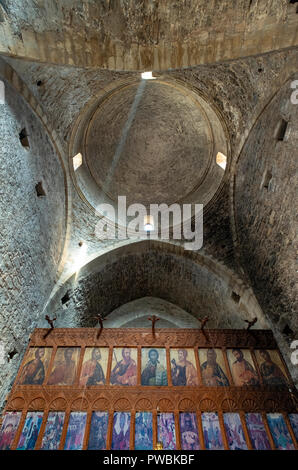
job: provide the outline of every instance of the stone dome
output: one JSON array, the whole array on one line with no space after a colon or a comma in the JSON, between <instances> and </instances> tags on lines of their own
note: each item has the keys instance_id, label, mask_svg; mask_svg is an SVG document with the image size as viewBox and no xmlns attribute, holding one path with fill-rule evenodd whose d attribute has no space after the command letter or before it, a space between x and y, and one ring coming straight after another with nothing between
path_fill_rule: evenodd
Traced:
<instances>
[{"instance_id":1,"label":"stone dome","mask_svg":"<svg viewBox=\"0 0 298 470\"><path fill-rule=\"evenodd\" d=\"M228 154L228 145L224 127L215 111L205 99L180 84L161 80L134 80L116 88L93 104L81 118L72 140L74 144L70 149L70 159L79 152L83 155L83 166L73 173L76 185L80 192L93 208L103 203L117 204L118 196L126 196L128 204L140 203L147 207L151 204L195 203L207 205L218 189L225 171L216 164L216 155L218 151Z\"/></svg>"}]
</instances>

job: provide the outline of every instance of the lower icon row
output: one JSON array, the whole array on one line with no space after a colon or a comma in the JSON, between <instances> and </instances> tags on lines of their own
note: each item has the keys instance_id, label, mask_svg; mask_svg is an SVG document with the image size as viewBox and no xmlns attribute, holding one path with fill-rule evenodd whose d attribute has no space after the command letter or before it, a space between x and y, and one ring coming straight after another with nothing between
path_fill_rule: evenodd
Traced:
<instances>
[{"instance_id":1,"label":"lower icon row","mask_svg":"<svg viewBox=\"0 0 298 470\"><path fill-rule=\"evenodd\" d=\"M186 450L198 450L202 449L219 450L225 449L223 434L230 450L244 450L250 448L258 450L265 450L275 448L285 450L295 450L294 438L298 439L298 414L288 414L288 424L281 413L269 413L265 416L258 413L246 413L243 421L238 413L223 413L223 427L217 412L203 412L198 420L198 415L194 412L180 412L176 417L174 413L159 413L155 416L152 412L144 411L133 413L127 412L114 412L110 418L108 411L93 411L90 420L86 412L71 412L66 420L65 412L51 411L46 418L42 412L36 411L29 411L20 430L22 412L7 412L4 416L0 433L0 450L8 450L12 448L19 450L32 450L36 448L39 435L43 428L43 432L38 448L45 450L80 450L84 448L102 450L109 448L115 450L150 450L154 448L169 450L180 448ZM154 446L154 428L156 432L157 442ZM43 419L47 422L42 427ZM247 437L250 442L250 447L247 443Z\"/></svg>"}]
</instances>

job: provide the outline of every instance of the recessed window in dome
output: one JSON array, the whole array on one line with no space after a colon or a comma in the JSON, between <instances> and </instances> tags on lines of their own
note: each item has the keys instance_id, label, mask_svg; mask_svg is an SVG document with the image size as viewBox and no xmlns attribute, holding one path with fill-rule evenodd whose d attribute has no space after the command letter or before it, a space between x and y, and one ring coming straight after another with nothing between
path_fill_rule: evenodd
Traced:
<instances>
[{"instance_id":1,"label":"recessed window in dome","mask_svg":"<svg viewBox=\"0 0 298 470\"><path fill-rule=\"evenodd\" d=\"M224 171L226 167L227 157L225 155L220 152L218 152L216 156L216 162Z\"/></svg>"},{"instance_id":2,"label":"recessed window in dome","mask_svg":"<svg viewBox=\"0 0 298 470\"><path fill-rule=\"evenodd\" d=\"M81 153L79 153L73 157L73 163L74 171L76 171L82 164L82 157Z\"/></svg>"},{"instance_id":3,"label":"recessed window in dome","mask_svg":"<svg viewBox=\"0 0 298 470\"><path fill-rule=\"evenodd\" d=\"M152 215L148 215L144 216L144 229L146 232L153 231L154 229L154 220Z\"/></svg>"},{"instance_id":4,"label":"recessed window in dome","mask_svg":"<svg viewBox=\"0 0 298 470\"><path fill-rule=\"evenodd\" d=\"M157 78L152 76L152 71L148 71L150 72L143 72L141 75L142 79L150 80L154 80Z\"/></svg>"}]
</instances>

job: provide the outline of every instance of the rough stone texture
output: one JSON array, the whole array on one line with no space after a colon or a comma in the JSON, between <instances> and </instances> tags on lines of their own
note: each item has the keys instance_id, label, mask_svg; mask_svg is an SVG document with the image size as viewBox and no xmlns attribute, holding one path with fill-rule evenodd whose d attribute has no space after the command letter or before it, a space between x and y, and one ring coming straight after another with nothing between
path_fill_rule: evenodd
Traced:
<instances>
[{"instance_id":1,"label":"rough stone texture","mask_svg":"<svg viewBox=\"0 0 298 470\"><path fill-rule=\"evenodd\" d=\"M235 262L232 235L229 216L230 208L228 180L233 162L237 157L253 124L269 99L298 68L298 54L296 50L272 53L256 58L249 58L228 63L211 66L197 67L187 70L159 74L159 78L178 83L196 92L201 93L213 105L217 107L228 130L231 142L231 160L226 171L226 182L208 210L204 215L204 251L222 261L243 275L242 271ZM86 105L91 103L99 95L103 96L110 91L111 87L135 79L140 75L129 73L119 73L101 70L97 71L72 67L62 67L36 64L19 60L7 59L23 78L34 95L39 100L52 128L56 131L66 151L71 131L76 120ZM66 264L67 270L72 268L71 258L77 258L78 242L84 239L88 244L88 255L99 252L110 243L99 241L95 236L94 231L98 218L90 211L86 210L86 206L74 191L73 198L72 235L69 250L69 258ZM35 84L39 79L44 84L39 87Z\"/></svg>"},{"instance_id":2,"label":"rough stone texture","mask_svg":"<svg viewBox=\"0 0 298 470\"><path fill-rule=\"evenodd\" d=\"M165 78L155 81L141 81L139 76L137 81L122 83L99 98L98 102L93 103L80 115L70 139L69 155L76 155L79 151L83 156L83 163L73 176L76 186L91 207L95 208L104 201L113 204L118 195L125 195L128 199L127 203L199 203L208 205L217 191L224 176L224 170L215 163L218 150L227 155L228 144L226 135L221 122L214 109L201 96L182 86L175 83L168 83Z\"/></svg>"},{"instance_id":3,"label":"rough stone texture","mask_svg":"<svg viewBox=\"0 0 298 470\"><path fill-rule=\"evenodd\" d=\"M0 280L9 310L2 321L3 335L18 353L2 370L7 374L0 403L13 379L22 352L34 325L47 326L42 318L45 304L47 313L58 315L57 326L90 326L94 311L107 315L114 311L124 314L132 300L136 317L145 296L157 297L157 312L163 302L171 302L182 317L182 311L194 316L210 315L210 327L243 327L243 318L259 317L258 327L272 327L289 367L289 346L281 332L286 324L296 329L292 257L293 165L297 144L293 133L287 135L289 141L276 144L271 138L280 108L270 104L262 118L257 119L271 98L298 69L298 48L233 61L155 74L159 80L197 94L217 111L229 143L228 164L223 181L204 214L204 245L198 254L187 253L173 244L161 249L158 244L147 244L146 251L139 248L142 244L97 240L94 231L98 219L74 185L66 189L63 174L45 131L19 98L13 101L12 115L4 122L5 148L8 155L0 164L5 164L4 178L11 191L3 191L6 233L3 248L7 254ZM129 1L109 2L96 2L101 10L104 28L96 24L96 35L88 43L89 19L96 21L97 12L88 8L95 2L66 3L45 2L45 10L33 8L33 2L7 2L0 3L0 45L2 32L6 35L6 53L44 61L75 65L101 65L111 68L139 69L149 66L156 69L211 62L295 45L298 16L287 1L232 1L227 11L227 2L188 1L172 2L169 34L188 43L188 50L174 46L170 51L172 38L165 32L155 45L152 25L158 23L160 2L137 3L134 15ZM72 135L77 122L87 110L95 111L98 104L116 89L138 80L140 74L96 69L40 64L6 57L28 87L21 87L26 100L35 103L63 156L67 158ZM72 193L68 248L63 259L64 270L58 282L54 284L63 241L61 234L63 199L68 191ZM263 170L274 158L273 179L266 198L259 192ZM19 145L18 132L26 125L30 130L29 141L34 139L29 153ZM41 178L44 182L47 198L36 198L34 186ZM120 25L129 24L115 47L113 24L121 31ZM285 107L282 112L287 120L291 116L291 133L298 113ZM247 270L264 313L259 308L243 268ZM98 47L100 34L110 39L102 41L105 50L100 56ZM230 298L233 290L242 297L238 305ZM61 298L69 289L70 301L62 307ZM68 277L78 269L79 262L88 263L76 276ZM78 241L86 241L87 251L84 256ZM16 74L9 72L10 81L20 83ZM160 56L150 53L152 47L164 51ZM127 44L127 56L123 55L122 40ZM18 222L14 225L11 215L18 212ZM198 6L203 7L200 15L193 13ZM231 266L238 275L226 270L225 265ZM234 43L229 42L230 30L234 36ZM238 167L236 162L244 144ZM6 282L9 272L16 274ZM133 37L137 38L136 45L131 47ZM252 226L255 211L257 211L256 223ZM69 167L66 176L70 179L71 171ZM117 9L121 3L124 13ZM46 212L39 211L46 204Z\"/></svg>"},{"instance_id":4,"label":"rough stone texture","mask_svg":"<svg viewBox=\"0 0 298 470\"><path fill-rule=\"evenodd\" d=\"M149 204L154 203L162 203L171 204L182 200L200 184L210 163L213 140L208 120L199 104L175 88L156 81L145 80L113 94L110 99L106 99L98 108L88 126L83 154L87 160L87 164L98 185L116 202L118 195L126 195L128 204L137 203Z\"/></svg>"},{"instance_id":5,"label":"rough stone texture","mask_svg":"<svg viewBox=\"0 0 298 470\"><path fill-rule=\"evenodd\" d=\"M291 75L297 71L298 61L298 52L297 47L295 50L278 52L256 57L247 58L223 64L215 64L211 66L189 68L185 70L168 72L166 75L178 81L182 80L184 84L208 97L208 101L219 109L227 125L231 142L233 158L237 159L238 154L256 119L270 99Z\"/></svg>"},{"instance_id":6,"label":"rough stone texture","mask_svg":"<svg viewBox=\"0 0 298 470\"><path fill-rule=\"evenodd\" d=\"M227 328L232 327L243 328L243 318L253 317L258 311L259 321L258 328L267 327L267 323L250 289L230 271L215 261L206 257L198 256L192 252L185 252L179 247L166 243L143 241L127 245L109 252L95 259L83 267L76 276L72 276L58 291L48 306L48 313L57 316L57 327L72 327L93 326L94 321L92 318L97 311L105 316L122 305L137 299L148 296L156 297L176 305L196 318L207 315L210 319L208 325L212 328ZM239 294L241 298L239 303L235 303L231 296L233 291ZM67 304L62 305L61 299L67 292L70 299ZM38 325L44 327L44 321Z\"/></svg>"},{"instance_id":7,"label":"rough stone texture","mask_svg":"<svg viewBox=\"0 0 298 470\"><path fill-rule=\"evenodd\" d=\"M39 64L5 57L5 59L19 74L29 87L31 92L38 100L45 111L52 128L56 131L61 140L61 143L67 147L70 136L71 130L74 125L77 118L86 105L100 94L108 91L113 82L122 82L129 79L139 78L140 74L125 72L114 72L103 70L97 70L74 67L54 66L43 64ZM43 85L37 86L39 80Z\"/></svg>"},{"instance_id":8,"label":"rough stone texture","mask_svg":"<svg viewBox=\"0 0 298 470\"><path fill-rule=\"evenodd\" d=\"M4 345L6 355L16 352L8 362L8 356L0 369L0 403L2 404L14 377L31 333L55 282L57 271L64 243L66 217L64 175L52 143L40 122L20 96L15 93L5 80L5 104L1 105L0 125L1 145L0 170L1 187L0 194L0 221L1 225L0 236L0 286L1 290L0 305L0 321L1 341ZM30 148L22 147L19 138L19 133L24 127L27 131ZM46 197L37 197L35 187L38 182L42 182Z\"/></svg>"},{"instance_id":9,"label":"rough stone texture","mask_svg":"<svg viewBox=\"0 0 298 470\"><path fill-rule=\"evenodd\" d=\"M298 50L290 52L281 52L256 58L249 58L232 62L228 64L219 64L207 67L198 67L187 70L168 72L168 76L178 81L183 80L184 84L208 97L209 102L217 107L221 113L228 128L231 147L231 158L230 165L227 170L230 176L230 184L233 188L234 180L234 166L243 145L255 121L266 104L289 77L295 73L298 67ZM229 200L230 188L225 183L214 202L204 214L204 250L229 266L237 270L240 275L244 275L242 268L235 260L230 215L232 209Z\"/></svg>"},{"instance_id":10,"label":"rough stone texture","mask_svg":"<svg viewBox=\"0 0 298 470\"><path fill-rule=\"evenodd\" d=\"M268 54L258 57L253 57L222 64L218 64L156 74L160 78L167 80L171 79L205 96L208 102L215 105L222 114L228 128L232 143L238 144L233 153L237 156L256 118L270 98L297 69L298 59L297 47L294 51L284 51ZM70 137L70 133L75 121L86 105L91 103L97 96L109 92L111 84L123 84L136 79L141 75L137 73L117 72L102 70L93 70L75 67L60 67L13 59L5 58L24 80L47 114L50 123L60 137L62 142L67 142ZM38 79L44 84L39 88L36 84Z\"/></svg>"},{"instance_id":11,"label":"rough stone texture","mask_svg":"<svg viewBox=\"0 0 298 470\"><path fill-rule=\"evenodd\" d=\"M93 66L118 70L162 70L222 61L289 47L298 44L297 27L298 21L294 5L290 5L288 0L232 0L219 2L215 0L74 0L51 0L35 2L31 0L4 0L0 6L0 52L11 55L44 62L85 66Z\"/></svg>"},{"instance_id":12,"label":"rough stone texture","mask_svg":"<svg viewBox=\"0 0 298 470\"><path fill-rule=\"evenodd\" d=\"M296 267L295 258L297 251L297 200L295 192L297 185L298 105L291 102L291 81L289 79L261 114L248 138L239 158L235 180L235 209L238 247L241 253L241 263L249 275L253 287L262 308L272 320L276 332L282 332L287 324L294 333L298 333L297 300L297 292L295 288ZM282 118L289 122L283 142L277 140L277 131ZM289 357L291 353L289 346L293 338L279 334L279 338L284 347L284 351ZM292 367L297 379L298 375L297 367Z\"/></svg>"}]
</instances>

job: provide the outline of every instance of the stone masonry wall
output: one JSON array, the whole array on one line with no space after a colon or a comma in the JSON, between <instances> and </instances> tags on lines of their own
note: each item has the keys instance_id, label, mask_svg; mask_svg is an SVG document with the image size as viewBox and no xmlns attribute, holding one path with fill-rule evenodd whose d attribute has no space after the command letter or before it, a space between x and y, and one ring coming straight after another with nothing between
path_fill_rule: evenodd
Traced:
<instances>
[{"instance_id":1,"label":"stone masonry wall","mask_svg":"<svg viewBox=\"0 0 298 470\"><path fill-rule=\"evenodd\" d=\"M25 102L5 80L5 104L0 104L0 268L0 341L4 346L5 356L0 368L0 408L2 405L16 372L32 331L55 282L57 269L64 245L66 217L66 202L64 180L64 174L53 146L48 135L39 120ZM25 128L30 147L26 148L21 145L19 134ZM35 187L40 181L46 195L38 198Z\"/></svg>"},{"instance_id":2,"label":"stone masonry wall","mask_svg":"<svg viewBox=\"0 0 298 470\"><path fill-rule=\"evenodd\" d=\"M298 105L291 102L293 90L290 86L296 75L283 86L261 115L248 138L238 161L235 183L235 205L238 242L242 265L249 275L252 285L262 309L272 321L273 330L284 349L284 353L289 359L291 352L289 346L298 332L297 299L297 292L295 287L296 269L295 259L297 251L297 187ZM288 123L283 140L278 140L281 136L282 119ZM292 373L298 378L298 365L292 367Z\"/></svg>"}]
</instances>

